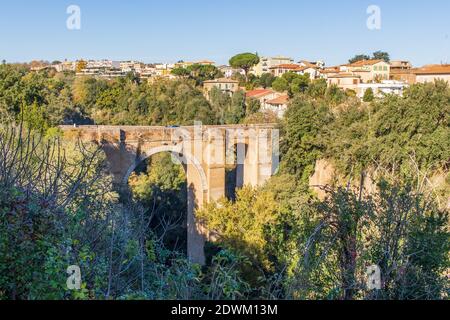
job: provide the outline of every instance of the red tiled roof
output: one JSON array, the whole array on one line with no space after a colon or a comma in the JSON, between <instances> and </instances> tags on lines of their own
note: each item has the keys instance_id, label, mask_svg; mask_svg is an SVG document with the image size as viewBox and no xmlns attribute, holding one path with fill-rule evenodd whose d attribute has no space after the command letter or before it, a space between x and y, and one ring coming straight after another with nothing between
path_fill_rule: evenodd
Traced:
<instances>
[{"instance_id":1,"label":"red tiled roof","mask_svg":"<svg viewBox=\"0 0 450 320\"><path fill-rule=\"evenodd\" d=\"M268 101L265 103L273 105L287 104L287 103L289 100L289 96L287 95L283 95L281 96L276 98Z\"/></svg>"},{"instance_id":2,"label":"red tiled roof","mask_svg":"<svg viewBox=\"0 0 450 320\"><path fill-rule=\"evenodd\" d=\"M384 60L378 59L373 59L371 60L363 60L355 62L356 63L349 64L346 66L356 67L370 65L374 65L381 62L385 62Z\"/></svg>"},{"instance_id":3,"label":"red tiled roof","mask_svg":"<svg viewBox=\"0 0 450 320\"><path fill-rule=\"evenodd\" d=\"M299 71L301 71L309 69L314 69L314 70L317 68L309 67L298 67L298 68L294 70Z\"/></svg>"},{"instance_id":4,"label":"red tiled roof","mask_svg":"<svg viewBox=\"0 0 450 320\"><path fill-rule=\"evenodd\" d=\"M427 65L421 68L414 69L413 68L412 73L417 74L450 74L450 64L444 64L442 65Z\"/></svg>"},{"instance_id":5,"label":"red tiled roof","mask_svg":"<svg viewBox=\"0 0 450 320\"><path fill-rule=\"evenodd\" d=\"M312 68L316 68L316 64L315 66L314 64L310 62L305 60L302 60L298 63L302 63L307 67Z\"/></svg>"},{"instance_id":6,"label":"red tiled roof","mask_svg":"<svg viewBox=\"0 0 450 320\"><path fill-rule=\"evenodd\" d=\"M335 66L331 67L327 67L323 69L319 70L322 73L336 73L340 72L340 66Z\"/></svg>"},{"instance_id":7,"label":"red tiled roof","mask_svg":"<svg viewBox=\"0 0 450 320\"><path fill-rule=\"evenodd\" d=\"M257 89L246 92L246 96L248 98L253 98L262 97L266 95L272 94L273 92L272 90L268 89Z\"/></svg>"}]
</instances>

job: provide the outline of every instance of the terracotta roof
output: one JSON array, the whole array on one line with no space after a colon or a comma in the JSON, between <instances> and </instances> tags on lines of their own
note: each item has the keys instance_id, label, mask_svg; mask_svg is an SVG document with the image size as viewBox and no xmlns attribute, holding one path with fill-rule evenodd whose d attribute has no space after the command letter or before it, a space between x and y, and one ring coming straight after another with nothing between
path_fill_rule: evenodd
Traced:
<instances>
[{"instance_id":1,"label":"terracotta roof","mask_svg":"<svg viewBox=\"0 0 450 320\"><path fill-rule=\"evenodd\" d=\"M317 70L317 68L309 66L304 66L306 67L301 67L297 69L301 71L302 70L312 69Z\"/></svg>"},{"instance_id":2,"label":"terracotta roof","mask_svg":"<svg viewBox=\"0 0 450 320\"><path fill-rule=\"evenodd\" d=\"M247 92L246 95L247 98L259 98L267 95L272 94L275 92L269 89L256 89Z\"/></svg>"},{"instance_id":3,"label":"terracotta roof","mask_svg":"<svg viewBox=\"0 0 450 320\"><path fill-rule=\"evenodd\" d=\"M281 96L276 98L268 101L265 103L273 105L287 104L287 103L289 100L289 96L287 95L283 95Z\"/></svg>"},{"instance_id":4,"label":"terracotta roof","mask_svg":"<svg viewBox=\"0 0 450 320\"><path fill-rule=\"evenodd\" d=\"M316 68L316 65L306 60L302 60L298 63L303 63L306 67L315 68Z\"/></svg>"},{"instance_id":5,"label":"terracotta roof","mask_svg":"<svg viewBox=\"0 0 450 320\"><path fill-rule=\"evenodd\" d=\"M450 64L444 64L442 65L428 65L421 68L414 69L413 68L412 73L417 74L450 74Z\"/></svg>"},{"instance_id":6,"label":"terracotta roof","mask_svg":"<svg viewBox=\"0 0 450 320\"><path fill-rule=\"evenodd\" d=\"M340 68L338 67L330 67L326 68L319 70L320 73L336 73L340 72Z\"/></svg>"},{"instance_id":7,"label":"terracotta roof","mask_svg":"<svg viewBox=\"0 0 450 320\"><path fill-rule=\"evenodd\" d=\"M384 60L378 59L373 59L371 60L363 60L355 62L356 63L349 64L346 66L356 67L370 65L374 65L381 62L385 62Z\"/></svg>"}]
</instances>

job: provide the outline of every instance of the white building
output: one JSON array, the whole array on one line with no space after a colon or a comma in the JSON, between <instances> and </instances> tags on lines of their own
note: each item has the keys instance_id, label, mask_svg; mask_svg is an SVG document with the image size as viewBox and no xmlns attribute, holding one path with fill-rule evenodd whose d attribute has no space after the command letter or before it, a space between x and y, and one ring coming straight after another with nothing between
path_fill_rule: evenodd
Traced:
<instances>
[{"instance_id":1,"label":"white building","mask_svg":"<svg viewBox=\"0 0 450 320\"><path fill-rule=\"evenodd\" d=\"M236 69L230 66L228 66L224 65L217 68L224 74L225 79L226 78L231 78L233 75L238 74L245 76L245 71L242 69Z\"/></svg>"},{"instance_id":2,"label":"white building","mask_svg":"<svg viewBox=\"0 0 450 320\"><path fill-rule=\"evenodd\" d=\"M67 61L63 62L54 66L55 70L58 72L71 71L75 71L76 69L76 62L72 62Z\"/></svg>"},{"instance_id":3,"label":"white building","mask_svg":"<svg viewBox=\"0 0 450 320\"><path fill-rule=\"evenodd\" d=\"M124 61L120 62L120 69L125 73L133 72L139 74L140 74L143 68L144 68L144 64L140 62L136 61Z\"/></svg>"},{"instance_id":4,"label":"white building","mask_svg":"<svg viewBox=\"0 0 450 320\"><path fill-rule=\"evenodd\" d=\"M293 64L294 62L295 61L291 58L282 56L278 56L274 57L261 57L260 60L259 64L254 67L253 68L251 72L257 76L261 76L264 73L271 73L270 68L280 65Z\"/></svg>"},{"instance_id":5,"label":"white building","mask_svg":"<svg viewBox=\"0 0 450 320\"><path fill-rule=\"evenodd\" d=\"M91 60L87 61L87 68L96 69L107 68L111 68L120 69L120 63L119 61L105 60Z\"/></svg>"},{"instance_id":6,"label":"white building","mask_svg":"<svg viewBox=\"0 0 450 320\"><path fill-rule=\"evenodd\" d=\"M363 98L366 91L371 88L373 92L375 97L381 97L385 94L393 94L402 96L404 89L410 86L406 83L401 81L389 80L385 80L380 83L362 83L358 84L357 89L357 94L359 98Z\"/></svg>"},{"instance_id":7,"label":"white building","mask_svg":"<svg viewBox=\"0 0 450 320\"><path fill-rule=\"evenodd\" d=\"M86 62L86 68L75 74L78 76L92 76L105 78L109 79L114 78L121 77L127 74L121 70L119 61L105 60L90 60Z\"/></svg>"}]
</instances>

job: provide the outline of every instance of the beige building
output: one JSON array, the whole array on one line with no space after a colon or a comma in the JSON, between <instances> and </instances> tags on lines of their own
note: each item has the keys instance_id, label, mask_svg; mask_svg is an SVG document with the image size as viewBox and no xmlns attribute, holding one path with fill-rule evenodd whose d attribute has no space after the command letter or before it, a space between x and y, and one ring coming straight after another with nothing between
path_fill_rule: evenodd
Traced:
<instances>
[{"instance_id":1,"label":"beige building","mask_svg":"<svg viewBox=\"0 0 450 320\"><path fill-rule=\"evenodd\" d=\"M264 110L262 111L269 111L274 112L277 116L279 118L283 118L284 115L288 107L289 99L289 95L285 94L274 99L267 101L262 109Z\"/></svg>"},{"instance_id":2,"label":"beige building","mask_svg":"<svg viewBox=\"0 0 450 320\"><path fill-rule=\"evenodd\" d=\"M210 97L210 93L213 88L217 88L223 92L228 94L231 96L239 90L239 82L235 80L224 78L220 78L222 79L216 79L212 80L204 81L203 85L204 93L205 96L208 100Z\"/></svg>"},{"instance_id":3,"label":"beige building","mask_svg":"<svg viewBox=\"0 0 450 320\"><path fill-rule=\"evenodd\" d=\"M340 74L333 75L329 75L327 79L328 86L330 86L335 85L344 90L352 90L356 92L357 92L358 86L361 82L361 76L350 73L338 73Z\"/></svg>"},{"instance_id":4,"label":"beige building","mask_svg":"<svg viewBox=\"0 0 450 320\"><path fill-rule=\"evenodd\" d=\"M385 62L384 60L363 60L354 63L341 66L340 68L340 72L351 73L355 75L360 76L362 82L366 83L379 82L383 80L390 80L390 64Z\"/></svg>"},{"instance_id":5,"label":"beige building","mask_svg":"<svg viewBox=\"0 0 450 320\"><path fill-rule=\"evenodd\" d=\"M272 100L280 96L282 94L277 92L270 89L257 89L249 91L245 94L247 99L252 99L257 100L260 102L261 108L262 106L263 108L267 101Z\"/></svg>"},{"instance_id":6,"label":"beige building","mask_svg":"<svg viewBox=\"0 0 450 320\"><path fill-rule=\"evenodd\" d=\"M307 66L302 66L295 64L281 64L283 65L278 65L270 68L270 73L272 73L275 77L279 77L286 73L291 72L301 75L303 75L308 74L311 80L312 80L316 79L319 75L319 71L315 68Z\"/></svg>"},{"instance_id":7,"label":"beige building","mask_svg":"<svg viewBox=\"0 0 450 320\"><path fill-rule=\"evenodd\" d=\"M330 77L337 75L340 73L340 66L336 66L332 67L327 67L320 70L319 73L320 78L327 79Z\"/></svg>"},{"instance_id":8,"label":"beige building","mask_svg":"<svg viewBox=\"0 0 450 320\"><path fill-rule=\"evenodd\" d=\"M410 84L415 84L416 82L416 75L414 74L412 69L408 70L401 70L391 71L390 76L390 80L399 81L401 81Z\"/></svg>"},{"instance_id":9,"label":"beige building","mask_svg":"<svg viewBox=\"0 0 450 320\"><path fill-rule=\"evenodd\" d=\"M260 60L259 64L254 67L253 66L252 73L257 76L261 76L264 73L270 73L270 68L278 65L287 64L293 64L294 62L295 61L291 58L282 56L278 56L274 57L261 57Z\"/></svg>"},{"instance_id":10,"label":"beige building","mask_svg":"<svg viewBox=\"0 0 450 320\"><path fill-rule=\"evenodd\" d=\"M391 61L390 64L391 65L390 70L390 80L398 81L402 81L407 83L410 84L414 84L416 81L416 75L411 72L412 70L412 65L409 61L403 60L398 60L394 61Z\"/></svg>"},{"instance_id":11,"label":"beige building","mask_svg":"<svg viewBox=\"0 0 450 320\"><path fill-rule=\"evenodd\" d=\"M421 68L413 69L411 72L415 75L417 83L421 83L432 82L436 80L442 80L450 82L450 64L443 64L441 65L426 65Z\"/></svg>"},{"instance_id":12,"label":"beige building","mask_svg":"<svg viewBox=\"0 0 450 320\"><path fill-rule=\"evenodd\" d=\"M412 69L412 65L409 61L403 60L394 60L390 62L390 68L391 72L402 71L408 70Z\"/></svg>"},{"instance_id":13,"label":"beige building","mask_svg":"<svg viewBox=\"0 0 450 320\"><path fill-rule=\"evenodd\" d=\"M295 73L303 75L308 74L310 79L311 80L312 80L316 79L320 77L320 70L317 69L312 67L300 67L302 68Z\"/></svg>"},{"instance_id":14,"label":"beige building","mask_svg":"<svg viewBox=\"0 0 450 320\"><path fill-rule=\"evenodd\" d=\"M301 65L293 64L281 64L279 65L273 66L269 68L269 73L272 73L275 77L279 77L286 73L291 72L297 73L304 69L304 67L299 66Z\"/></svg>"}]
</instances>

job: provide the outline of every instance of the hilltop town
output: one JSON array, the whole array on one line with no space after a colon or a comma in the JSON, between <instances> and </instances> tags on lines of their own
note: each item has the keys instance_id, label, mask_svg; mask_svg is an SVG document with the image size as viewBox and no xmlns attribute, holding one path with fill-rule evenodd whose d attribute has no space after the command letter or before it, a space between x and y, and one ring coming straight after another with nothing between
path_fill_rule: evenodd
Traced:
<instances>
[{"instance_id":1,"label":"hilltop town","mask_svg":"<svg viewBox=\"0 0 450 320\"><path fill-rule=\"evenodd\" d=\"M377 56L372 57L361 55L356 57L348 63L328 67L324 61L312 61L300 60L296 63L293 58L284 56L264 57L259 58L259 62L250 69L248 81L244 81L245 73L243 69L225 65L216 65L214 61L206 60L192 62L182 61L175 63L154 63L148 64L137 61L85 60L54 62L35 61L31 63L31 71L38 71L52 68L58 72L75 72L77 77L95 77L107 79L112 79L131 75L138 78L142 81L152 82L164 79L175 79L187 76L196 69L210 74L200 81L205 95L208 99L211 89L216 88L231 96L239 90L245 91L246 98L258 100L262 110L269 110L282 117L286 110L291 93L289 89L291 75L301 76L304 81L315 81L321 79L326 82L327 86L336 86L348 94L361 98L380 97L385 94L391 94L402 95L404 89L412 84L430 82L440 79L450 82L450 64L430 64L415 68L408 60L390 60L387 54L379 51ZM255 79L265 79L262 81L255 81Z\"/></svg>"}]
</instances>

